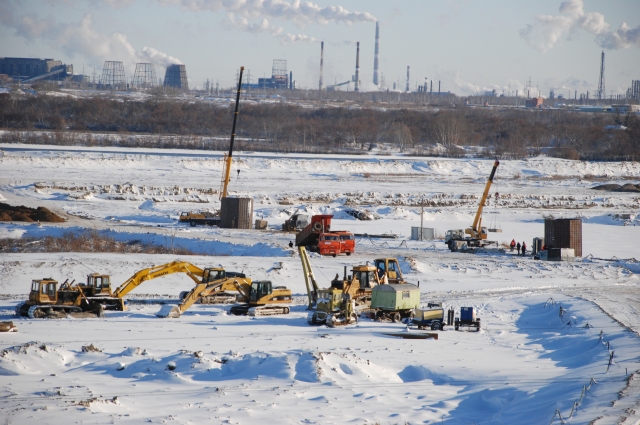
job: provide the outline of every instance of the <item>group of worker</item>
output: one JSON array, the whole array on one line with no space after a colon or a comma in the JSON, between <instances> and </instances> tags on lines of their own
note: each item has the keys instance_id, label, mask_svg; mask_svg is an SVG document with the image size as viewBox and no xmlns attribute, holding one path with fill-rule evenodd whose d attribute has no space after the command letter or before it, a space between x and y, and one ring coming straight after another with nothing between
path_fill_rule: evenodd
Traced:
<instances>
[{"instance_id":1,"label":"group of worker","mask_svg":"<svg viewBox=\"0 0 640 425\"><path fill-rule=\"evenodd\" d=\"M520 242L515 243L517 242L513 238L510 244L510 251L513 252L515 248L516 249L518 254L516 255L520 255L525 256L526 254L527 247L526 242L523 241L521 245Z\"/></svg>"}]
</instances>

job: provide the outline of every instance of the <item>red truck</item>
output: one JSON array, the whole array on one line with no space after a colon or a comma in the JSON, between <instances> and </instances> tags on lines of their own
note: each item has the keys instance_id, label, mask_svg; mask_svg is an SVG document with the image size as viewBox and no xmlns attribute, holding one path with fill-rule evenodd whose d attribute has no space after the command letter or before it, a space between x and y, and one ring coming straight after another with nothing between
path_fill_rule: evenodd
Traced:
<instances>
[{"instance_id":1,"label":"red truck","mask_svg":"<svg viewBox=\"0 0 640 425\"><path fill-rule=\"evenodd\" d=\"M331 220L334 215L314 215L311 219L311 223L301 230L296 236L296 246L307 246L309 251L316 252L322 255L331 255L335 256L342 253L349 255L355 251L355 238L352 232L344 231L331 231Z\"/></svg>"}]
</instances>

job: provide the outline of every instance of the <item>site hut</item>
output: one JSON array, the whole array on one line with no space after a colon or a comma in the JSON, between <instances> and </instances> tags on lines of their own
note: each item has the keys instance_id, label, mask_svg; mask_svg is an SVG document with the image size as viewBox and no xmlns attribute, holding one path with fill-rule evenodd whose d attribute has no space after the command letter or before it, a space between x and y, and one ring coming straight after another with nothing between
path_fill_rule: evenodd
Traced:
<instances>
[{"instance_id":1,"label":"site hut","mask_svg":"<svg viewBox=\"0 0 640 425\"><path fill-rule=\"evenodd\" d=\"M409 317L420 304L420 289L416 285L408 284L386 284L377 286L372 289L371 309L377 309L376 316L381 317L385 315L389 316L396 321L401 317Z\"/></svg>"}]
</instances>

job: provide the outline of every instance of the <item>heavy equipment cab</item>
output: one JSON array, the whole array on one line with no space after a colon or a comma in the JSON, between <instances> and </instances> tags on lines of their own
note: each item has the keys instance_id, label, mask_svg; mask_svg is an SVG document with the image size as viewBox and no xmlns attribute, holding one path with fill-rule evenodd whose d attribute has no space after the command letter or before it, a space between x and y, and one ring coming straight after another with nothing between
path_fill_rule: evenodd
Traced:
<instances>
[{"instance_id":1,"label":"heavy equipment cab","mask_svg":"<svg viewBox=\"0 0 640 425\"><path fill-rule=\"evenodd\" d=\"M57 288L58 282L50 278L46 278L39 280L32 280L31 291L29 295L29 301L35 303L42 304L46 304L55 303L58 297L58 293Z\"/></svg>"},{"instance_id":2,"label":"heavy equipment cab","mask_svg":"<svg viewBox=\"0 0 640 425\"><path fill-rule=\"evenodd\" d=\"M252 283L250 293L249 302L256 302L266 296L272 294L272 282L268 281L257 281Z\"/></svg>"},{"instance_id":3,"label":"heavy equipment cab","mask_svg":"<svg viewBox=\"0 0 640 425\"><path fill-rule=\"evenodd\" d=\"M112 295L110 283L110 276L108 275L94 273L94 274L87 275L87 280L86 284L79 284L79 285L86 296L90 297L101 296L106 296L108 297Z\"/></svg>"},{"instance_id":4,"label":"heavy equipment cab","mask_svg":"<svg viewBox=\"0 0 640 425\"><path fill-rule=\"evenodd\" d=\"M202 283L207 283L222 279L226 279L227 275L225 270L220 268L206 268L203 272Z\"/></svg>"},{"instance_id":5,"label":"heavy equipment cab","mask_svg":"<svg viewBox=\"0 0 640 425\"><path fill-rule=\"evenodd\" d=\"M400 267L398 261L394 258L383 258L381 259L376 259L374 262L378 277L381 283L398 284L404 283L404 281ZM384 283L385 277L387 281Z\"/></svg>"}]
</instances>

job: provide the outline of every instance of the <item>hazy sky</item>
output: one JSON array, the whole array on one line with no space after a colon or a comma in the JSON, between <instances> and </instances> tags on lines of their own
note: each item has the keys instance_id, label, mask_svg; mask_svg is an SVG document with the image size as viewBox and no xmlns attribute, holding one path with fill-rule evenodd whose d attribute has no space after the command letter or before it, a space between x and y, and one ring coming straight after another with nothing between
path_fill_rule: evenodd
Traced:
<instances>
[{"instance_id":1,"label":"hazy sky","mask_svg":"<svg viewBox=\"0 0 640 425\"><path fill-rule=\"evenodd\" d=\"M594 92L598 84L601 50L606 54L606 95L624 93L634 79L640 79L640 0L433 0L318 0L310 1L288 0L0 0L0 56L55 58L74 65L75 73L91 74L94 64L99 75L105 60L123 61L128 77L132 77L136 62L153 62L161 78L168 63L185 63L191 86L201 86L207 77L225 87L233 85L237 70L242 64L251 74L252 83L262 76L270 76L273 59L285 59L299 88L318 88L320 41L325 41L324 72L325 85L349 80L355 72L356 41L361 41L360 76L364 89L372 89L375 22L380 21L380 70L389 86L398 81L403 89L406 84L406 67L411 66L410 87L424 83L425 77L442 82L442 90L462 95L496 89L499 93L523 89L528 77L546 98L552 87L559 94Z\"/></svg>"}]
</instances>

